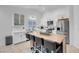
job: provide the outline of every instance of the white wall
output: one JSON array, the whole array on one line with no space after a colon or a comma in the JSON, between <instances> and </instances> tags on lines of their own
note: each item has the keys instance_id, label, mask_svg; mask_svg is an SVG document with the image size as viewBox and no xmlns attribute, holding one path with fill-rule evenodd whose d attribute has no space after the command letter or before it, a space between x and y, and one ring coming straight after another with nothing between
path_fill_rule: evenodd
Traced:
<instances>
[{"instance_id":1,"label":"white wall","mask_svg":"<svg viewBox=\"0 0 79 59\"><path fill-rule=\"evenodd\" d=\"M70 6L69 9L69 15L70 13L69 18L70 18L69 21L69 29L70 35L69 33L70 38L69 36L70 41L70 45L73 45L74 47L74 38L75 40L74 35L74 21L73 17L74 19L73 10L73 6Z\"/></svg>"},{"instance_id":2,"label":"white wall","mask_svg":"<svg viewBox=\"0 0 79 59\"><path fill-rule=\"evenodd\" d=\"M11 12L10 14L11 11L7 8L0 6L0 46L3 45L4 45L5 41L5 37L6 35L10 35L11 33L11 29L12 31L11 26L12 22L11 17Z\"/></svg>"},{"instance_id":3,"label":"white wall","mask_svg":"<svg viewBox=\"0 0 79 59\"><path fill-rule=\"evenodd\" d=\"M73 41L73 45L78 48L79 48L79 6L73 6L73 20L74 28L72 25L73 29L72 29L74 33L73 34L73 39L74 37Z\"/></svg>"},{"instance_id":4,"label":"white wall","mask_svg":"<svg viewBox=\"0 0 79 59\"><path fill-rule=\"evenodd\" d=\"M45 13L43 16L42 20L41 18L42 23L40 24L47 24L45 22L50 19L55 21L56 20L57 20L63 16L65 17L69 17L69 7L65 7L67 8L59 8L55 10L50 12L50 11Z\"/></svg>"},{"instance_id":5,"label":"white wall","mask_svg":"<svg viewBox=\"0 0 79 59\"><path fill-rule=\"evenodd\" d=\"M26 9L20 8L9 6L0 6L0 46L4 46L5 44L5 36L10 35L11 35L12 29L13 28L12 25L12 17L14 13L17 13L25 15L25 23L27 23L28 17L29 16L34 15L38 18L37 19L39 23L39 19L40 19L42 15L39 11L30 9Z\"/></svg>"}]
</instances>

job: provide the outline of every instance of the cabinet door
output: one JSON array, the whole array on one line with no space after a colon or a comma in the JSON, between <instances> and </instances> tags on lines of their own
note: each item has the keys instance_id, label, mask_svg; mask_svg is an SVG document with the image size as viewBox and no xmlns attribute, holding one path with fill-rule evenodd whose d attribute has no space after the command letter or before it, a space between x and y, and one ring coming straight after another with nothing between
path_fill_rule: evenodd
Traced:
<instances>
[{"instance_id":1,"label":"cabinet door","mask_svg":"<svg viewBox=\"0 0 79 59\"><path fill-rule=\"evenodd\" d=\"M24 25L24 15L20 15L20 25Z\"/></svg>"},{"instance_id":2,"label":"cabinet door","mask_svg":"<svg viewBox=\"0 0 79 59\"><path fill-rule=\"evenodd\" d=\"M14 25L19 25L19 14L14 14Z\"/></svg>"},{"instance_id":3,"label":"cabinet door","mask_svg":"<svg viewBox=\"0 0 79 59\"><path fill-rule=\"evenodd\" d=\"M20 35L22 36L20 36L22 41L25 41L26 39L25 33L21 33Z\"/></svg>"},{"instance_id":4,"label":"cabinet door","mask_svg":"<svg viewBox=\"0 0 79 59\"><path fill-rule=\"evenodd\" d=\"M13 36L13 43L15 44L19 42L20 42L21 38L20 39L20 34L18 33L14 33Z\"/></svg>"},{"instance_id":5,"label":"cabinet door","mask_svg":"<svg viewBox=\"0 0 79 59\"><path fill-rule=\"evenodd\" d=\"M17 33L14 33L13 38L13 42L14 44L24 41L26 41L26 38L25 33L21 32Z\"/></svg>"}]
</instances>

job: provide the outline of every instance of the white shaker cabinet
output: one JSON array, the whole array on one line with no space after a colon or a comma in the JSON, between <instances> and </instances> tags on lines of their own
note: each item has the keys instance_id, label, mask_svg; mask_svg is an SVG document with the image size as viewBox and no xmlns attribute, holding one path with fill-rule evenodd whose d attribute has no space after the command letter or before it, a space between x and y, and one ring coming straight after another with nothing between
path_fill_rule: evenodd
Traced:
<instances>
[{"instance_id":1,"label":"white shaker cabinet","mask_svg":"<svg viewBox=\"0 0 79 59\"><path fill-rule=\"evenodd\" d=\"M13 44L15 44L21 42L26 41L26 37L24 27L24 15L16 13L14 13L13 16L13 27L12 31L13 39Z\"/></svg>"},{"instance_id":2,"label":"white shaker cabinet","mask_svg":"<svg viewBox=\"0 0 79 59\"><path fill-rule=\"evenodd\" d=\"M15 44L21 42L26 41L26 36L24 32L14 32L13 35L13 44Z\"/></svg>"}]
</instances>

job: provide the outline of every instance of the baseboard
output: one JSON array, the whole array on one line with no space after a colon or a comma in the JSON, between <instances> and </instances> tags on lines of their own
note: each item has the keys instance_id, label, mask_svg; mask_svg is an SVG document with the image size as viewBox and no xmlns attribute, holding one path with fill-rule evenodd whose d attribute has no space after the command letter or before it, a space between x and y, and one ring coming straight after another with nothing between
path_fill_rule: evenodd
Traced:
<instances>
[{"instance_id":1,"label":"baseboard","mask_svg":"<svg viewBox=\"0 0 79 59\"><path fill-rule=\"evenodd\" d=\"M25 42L27 41L24 41L16 43L13 45L17 45Z\"/></svg>"},{"instance_id":2,"label":"baseboard","mask_svg":"<svg viewBox=\"0 0 79 59\"><path fill-rule=\"evenodd\" d=\"M16 45L26 42L31 40L27 40L25 41L20 42L13 44Z\"/></svg>"},{"instance_id":3,"label":"baseboard","mask_svg":"<svg viewBox=\"0 0 79 59\"><path fill-rule=\"evenodd\" d=\"M29 41L31 40L27 40L25 41Z\"/></svg>"}]
</instances>

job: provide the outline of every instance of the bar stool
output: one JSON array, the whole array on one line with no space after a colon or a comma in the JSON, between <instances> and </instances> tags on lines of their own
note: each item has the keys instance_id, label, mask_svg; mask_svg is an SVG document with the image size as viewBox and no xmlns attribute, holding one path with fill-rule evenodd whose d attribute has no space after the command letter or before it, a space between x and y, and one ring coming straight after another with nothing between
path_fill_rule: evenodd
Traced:
<instances>
[{"instance_id":1,"label":"bar stool","mask_svg":"<svg viewBox=\"0 0 79 59\"><path fill-rule=\"evenodd\" d=\"M32 35L30 35L30 39L34 42L32 42L33 44L32 48L31 46L32 53L47 53L47 51L45 47L44 46L44 39L43 38L39 38Z\"/></svg>"},{"instance_id":2,"label":"bar stool","mask_svg":"<svg viewBox=\"0 0 79 59\"><path fill-rule=\"evenodd\" d=\"M46 41L42 38L40 38L41 40L41 52L44 53L48 53L48 49L45 47L45 43L43 42Z\"/></svg>"},{"instance_id":3,"label":"bar stool","mask_svg":"<svg viewBox=\"0 0 79 59\"><path fill-rule=\"evenodd\" d=\"M44 39L42 38L35 37L37 38L36 41L37 45L36 43L36 48L39 53L46 53L46 51L44 47Z\"/></svg>"},{"instance_id":4,"label":"bar stool","mask_svg":"<svg viewBox=\"0 0 79 59\"><path fill-rule=\"evenodd\" d=\"M35 37L36 36L30 35L31 43L33 43L31 49L33 54L34 53L35 53L36 48L36 44Z\"/></svg>"},{"instance_id":5,"label":"bar stool","mask_svg":"<svg viewBox=\"0 0 79 59\"><path fill-rule=\"evenodd\" d=\"M44 51L44 47L43 49L44 44L44 40L41 38L36 37L32 35L31 34L31 39L33 42L33 47L31 47L32 52L35 53L43 53ZM40 40L40 43L37 41Z\"/></svg>"},{"instance_id":6,"label":"bar stool","mask_svg":"<svg viewBox=\"0 0 79 59\"><path fill-rule=\"evenodd\" d=\"M36 45L35 36L31 35L30 35L30 39L34 42L32 42L34 47Z\"/></svg>"},{"instance_id":7,"label":"bar stool","mask_svg":"<svg viewBox=\"0 0 79 59\"><path fill-rule=\"evenodd\" d=\"M40 38L35 36L36 46L36 50L35 48L36 52L36 53L40 53L41 51L41 39Z\"/></svg>"},{"instance_id":8,"label":"bar stool","mask_svg":"<svg viewBox=\"0 0 79 59\"><path fill-rule=\"evenodd\" d=\"M25 41L28 41L30 40L30 34L26 33L26 38L29 39Z\"/></svg>"}]
</instances>

